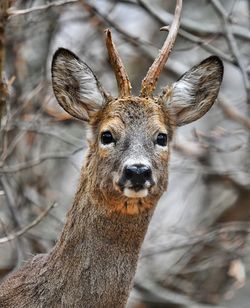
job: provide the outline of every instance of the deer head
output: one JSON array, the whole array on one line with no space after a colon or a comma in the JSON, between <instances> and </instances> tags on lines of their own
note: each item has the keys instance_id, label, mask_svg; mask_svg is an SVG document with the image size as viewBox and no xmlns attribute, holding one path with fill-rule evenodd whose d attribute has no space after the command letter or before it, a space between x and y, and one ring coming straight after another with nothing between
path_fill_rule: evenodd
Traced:
<instances>
[{"instance_id":1,"label":"deer head","mask_svg":"<svg viewBox=\"0 0 250 308\"><path fill-rule=\"evenodd\" d=\"M193 122L203 116L212 106L217 96L223 76L223 65L220 59L215 56L209 57L188 71L176 82L170 86L165 87L158 96L153 96L157 81L171 51L178 31L182 0L177 0L174 22L170 28L168 36L158 56L150 68L143 82L140 96L131 96L131 86L126 72L112 39L110 30L106 30L106 44L112 66L117 80L119 95L115 98L108 95L88 65L71 52L61 48L54 55L52 66L52 80L54 92L59 103L69 114L88 123L90 128L91 134L89 138L89 150L84 171L89 180L89 190L95 197L100 199L114 210L129 214L135 214L144 209L153 206L167 187L167 172L170 149L170 143L174 128Z\"/></svg>"}]
</instances>

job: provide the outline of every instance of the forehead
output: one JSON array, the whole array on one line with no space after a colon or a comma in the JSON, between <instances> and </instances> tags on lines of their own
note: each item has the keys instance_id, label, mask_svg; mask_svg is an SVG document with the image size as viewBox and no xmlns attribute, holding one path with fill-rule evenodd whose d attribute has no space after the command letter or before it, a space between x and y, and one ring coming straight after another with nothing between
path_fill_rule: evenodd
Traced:
<instances>
[{"instance_id":1,"label":"forehead","mask_svg":"<svg viewBox=\"0 0 250 308\"><path fill-rule=\"evenodd\" d=\"M108 103L105 107L102 113L101 128L115 125L121 128L128 127L137 129L141 128L154 129L170 130L171 122L170 124L169 115L166 109L161 105L157 103L151 99L147 98L131 97L133 98L119 99L115 100Z\"/></svg>"}]
</instances>

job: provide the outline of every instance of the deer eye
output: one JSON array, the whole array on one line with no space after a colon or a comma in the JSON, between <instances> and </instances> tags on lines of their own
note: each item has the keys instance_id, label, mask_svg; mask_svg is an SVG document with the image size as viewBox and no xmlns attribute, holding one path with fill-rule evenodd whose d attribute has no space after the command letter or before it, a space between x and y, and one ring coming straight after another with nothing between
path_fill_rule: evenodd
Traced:
<instances>
[{"instance_id":1,"label":"deer eye","mask_svg":"<svg viewBox=\"0 0 250 308\"><path fill-rule=\"evenodd\" d=\"M162 146L166 146L167 144L167 134L163 133L159 133L156 140L156 144Z\"/></svg>"},{"instance_id":2,"label":"deer eye","mask_svg":"<svg viewBox=\"0 0 250 308\"><path fill-rule=\"evenodd\" d=\"M102 133L101 136L101 142L103 145L107 145L115 142L115 140L112 135L110 131L106 131Z\"/></svg>"}]
</instances>

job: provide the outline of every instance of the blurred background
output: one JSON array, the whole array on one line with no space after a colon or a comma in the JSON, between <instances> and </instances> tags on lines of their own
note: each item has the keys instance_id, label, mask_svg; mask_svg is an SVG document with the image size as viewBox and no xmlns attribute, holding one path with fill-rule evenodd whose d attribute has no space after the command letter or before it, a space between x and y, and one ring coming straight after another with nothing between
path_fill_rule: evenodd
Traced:
<instances>
[{"instance_id":1,"label":"blurred background","mask_svg":"<svg viewBox=\"0 0 250 308\"><path fill-rule=\"evenodd\" d=\"M157 91L166 84L173 82L194 65L212 54L221 57L225 66L224 80L216 105L201 120L177 130L172 147L169 187L157 207L144 244L128 307L132 308L165 307L232 307L249 308L250 272L250 105L250 2L246 0L184 0L181 25L175 47L161 76ZM59 107L52 92L50 70L52 56L58 47L68 48L75 53L92 68L106 89L115 95L117 91L115 78L109 63L104 41L104 29L108 27L112 29L114 39L124 62L132 83L134 96L139 94L141 82L168 34L158 29L171 23L176 1L122 0L71 1L25 0L0 0L0 68L2 75L0 86L0 117L1 121L0 146L0 280L34 254L46 252L53 246L64 223L66 211L72 203L86 147L85 128L83 123L72 118Z\"/></svg>"}]
</instances>

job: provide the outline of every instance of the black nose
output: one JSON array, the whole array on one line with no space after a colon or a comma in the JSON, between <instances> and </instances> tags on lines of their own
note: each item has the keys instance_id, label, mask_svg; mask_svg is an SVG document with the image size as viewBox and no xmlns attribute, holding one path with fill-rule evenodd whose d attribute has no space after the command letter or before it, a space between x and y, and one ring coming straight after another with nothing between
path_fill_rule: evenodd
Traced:
<instances>
[{"instance_id":1,"label":"black nose","mask_svg":"<svg viewBox=\"0 0 250 308\"><path fill-rule=\"evenodd\" d=\"M124 175L126 179L126 180L130 180L133 187L133 188L137 189L135 188L141 189L147 180L151 182L152 178L152 171L150 167L142 164L135 164L133 165L127 166L124 171Z\"/></svg>"}]
</instances>

